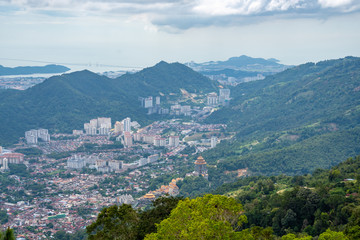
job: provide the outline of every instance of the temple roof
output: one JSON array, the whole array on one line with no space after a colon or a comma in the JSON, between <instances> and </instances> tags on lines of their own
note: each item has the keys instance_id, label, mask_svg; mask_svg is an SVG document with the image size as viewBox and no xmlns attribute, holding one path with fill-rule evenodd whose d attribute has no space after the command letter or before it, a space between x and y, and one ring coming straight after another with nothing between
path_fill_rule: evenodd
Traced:
<instances>
[{"instance_id":1,"label":"temple roof","mask_svg":"<svg viewBox=\"0 0 360 240\"><path fill-rule=\"evenodd\" d=\"M146 199L151 199L155 198L155 195L151 193L147 193L144 197Z\"/></svg>"},{"instance_id":2,"label":"temple roof","mask_svg":"<svg viewBox=\"0 0 360 240\"><path fill-rule=\"evenodd\" d=\"M196 165L206 165L206 162L202 156L199 156L195 162Z\"/></svg>"}]
</instances>

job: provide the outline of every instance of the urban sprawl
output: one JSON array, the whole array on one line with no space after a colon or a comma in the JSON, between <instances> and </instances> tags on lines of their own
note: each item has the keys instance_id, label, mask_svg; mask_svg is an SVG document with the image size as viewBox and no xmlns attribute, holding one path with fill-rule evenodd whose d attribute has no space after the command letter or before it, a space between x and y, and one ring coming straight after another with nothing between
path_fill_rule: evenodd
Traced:
<instances>
[{"instance_id":1,"label":"urban sprawl","mask_svg":"<svg viewBox=\"0 0 360 240\"><path fill-rule=\"evenodd\" d=\"M146 207L157 197L165 195L175 196L179 194L177 183L187 176L202 176L207 179L208 177L206 160L201 156L201 152L214 147L223 139L231 137L223 133L227 126L223 124L200 124L196 120L213 111L213 108L230 100L230 90L221 88L219 96L215 93L208 94L206 98L206 106L202 108L174 104L168 109L160 107L160 97L155 97L154 102L152 97L139 98L143 107L148 109L148 114L158 113L191 116L193 120L185 121L178 119L172 119L154 122L146 126L142 126L137 122L128 117L113 123L111 118L103 117L92 119L85 123L83 129L73 130L73 134L54 134L50 135L48 129L33 129L25 132L25 135L15 147L7 149L0 147L0 171L8 173L11 164L16 165L24 164L30 172L31 177L12 175L8 177L16 184L6 187L12 194L0 193L0 209L5 209L10 218L3 228L11 227L15 229L20 238L33 239L41 239L51 236L60 230L73 233L85 227L94 221L102 208L112 205L126 203L138 208ZM175 177L167 183L152 191L154 182L167 174ZM190 160L185 150L192 147L198 156L195 162ZM37 149L41 152L37 155L19 153L27 149ZM180 172L184 165L190 166L191 172ZM23 200L17 202L16 194L22 194Z\"/></svg>"}]
</instances>

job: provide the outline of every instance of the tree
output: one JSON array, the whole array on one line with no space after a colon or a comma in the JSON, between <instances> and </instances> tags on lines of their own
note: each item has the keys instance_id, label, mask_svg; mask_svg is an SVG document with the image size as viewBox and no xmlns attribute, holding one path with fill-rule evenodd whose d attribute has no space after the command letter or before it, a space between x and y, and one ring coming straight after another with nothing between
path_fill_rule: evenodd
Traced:
<instances>
[{"instance_id":1,"label":"tree","mask_svg":"<svg viewBox=\"0 0 360 240\"><path fill-rule=\"evenodd\" d=\"M344 234L343 232L338 232L332 231L329 229L327 229L326 232L325 232L321 234L320 235L318 239L319 240L348 240L348 239Z\"/></svg>"},{"instance_id":2,"label":"tree","mask_svg":"<svg viewBox=\"0 0 360 240\"><path fill-rule=\"evenodd\" d=\"M157 233L148 234L145 239L226 239L233 238L238 234L234 231L243 223L247 221L246 216L242 215L243 211L243 208L241 204L237 203L235 199L226 197L224 196L207 194L203 197L199 197L191 200L188 198L179 202L176 208L171 212L170 217L162 221L157 227Z\"/></svg>"},{"instance_id":3,"label":"tree","mask_svg":"<svg viewBox=\"0 0 360 240\"><path fill-rule=\"evenodd\" d=\"M312 238L313 237L309 236L298 237L294 234L289 233L289 234L282 236L281 240L312 240Z\"/></svg>"},{"instance_id":4,"label":"tree","mask_svg":"<svg viewBox=\"0 0 360 240\"><path fill-rule=\"evenodd\" d=\"M115 205L104 209L98 214L97 220L86 228L89 240L105 240L118 239L116 240L124 239L129 240L136 239L136 235L137 225L139 220L137 212L128 204L124 204L120 206Z\"/></svg>"},{"instance_id":5,"label":"tree","mask_svg":"<svg viewBox=\"0 0 360 240\"><path fill-rule=\"evenodd\" d=\"M61 231L57 231L54 235L54 239L57 240L69 240L69 238L66 232L62 230Z\"/></svg>"},{"instance_id":6,"label":"tree","mask_svg":"<svg viewBox=\"0 0 360 240\"><path fill-rule=\"evenodd\" d=\"M139 221L137 233L138 233L137 239L144 239L145 235L148 234L152 233L156 231L156 225L154 224L159 224L160 222L168 217L173 209L177 206L178 202L184 198L180 197L160 197L153 202L153 208L149 209L150 210L140 212L139 215Z\"/></svg>"},{"instance_id":7,"label":"tree","mask_svg":"<svg viewBox=\"0 0 360 240\"><path fill-rule=\"evenodd\" d=\"M274 239L273 231L271 227L265 228L265 229L261 227L256 226L249 229L246 229L240 232L237 232L236 234L236 238L234 239L245 240L270 240Z\"/></svg>"},{"instance_id":8,"label":"tree","mask_svg":"<svg viewBox=\"0 0 360 240\"><path fill-rule=\"evenodd\" d=\"M0 224L4 224L8 222L8 218L7 211L5 210L0 210Z\"/></svg>"},{"instance_id":9,"label":"tree","mask_svg":"<svg viewBox=\"0 0 360 240\"><path fill-rule=\"evenodd\" d=\"M4 234L3 233L3 237L2 240L13 240L17 239L15 237L14 230L9 228L10 227L8 227Z\"/></svg>"}]
</instances>

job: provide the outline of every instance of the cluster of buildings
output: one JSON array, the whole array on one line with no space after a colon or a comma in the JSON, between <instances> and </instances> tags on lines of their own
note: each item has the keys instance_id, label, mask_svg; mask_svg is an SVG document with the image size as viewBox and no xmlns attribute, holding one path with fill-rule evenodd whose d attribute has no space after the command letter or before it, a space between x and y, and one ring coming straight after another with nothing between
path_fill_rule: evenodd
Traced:
<instances>
[{"instance_id":1,"label":"cluster of buildings","mask_svg":"<svg viewBox=\"0 0 360 240\"><path fill-rule=\"evenodd\" d=\"M48 133L48 129L31 129L33 130L26 131L25 134L25 139L28 145L29 144L37 144L39 141L40 140L44 142L50 142L50 134Z\"/></svg>"},{"instance_id":2,"label":"cluster of buildings","mask_svg":"<svg viewBox=\"0 0 360 240\"><path fill-rule=\"evenodd\" d=\"M229 101L231 99L230 96L230 89L227 89L223 88L219 90L219 96L214 92L208 94L207 97L207 105L210 106L216 106L220 104L222 105L226 105Z\"/></svg>"},{"instance_id":3,"label":"cluster of buildings","mask_svg":"<svg viewBox=\"0 0 360 240\"><path fill-rule=\"evenodd\" d=\"M193 108L189 105L185 105L175 104L170 106L170 109L161 107L160 102L160 96L156 96L155 99L151 96L145 98L143 97L139 97L139 101L141 102L141 106L148 109L148 114L155 114L153 113L161 114L180 115L189 116L193 116L193 113L196 112L201 115L203 113L199 109ZM214 107L220 105L227 105L230 100L230 89L224 88L219 89L219 95L214 92L207 94L206 99L206 104L208 107Z\"/></svg>"},{"instance_id":4,"label":"cluster of buildings","mask_svg":"<svg viewBox=\"0 0 360 240\"><path fill-rule=\"evenodd\" d=\"M155 102L154 103L154 98L151 96L147 96L149 97L140 97L138 98L141 103L141 106L147 109L148 110L148 114L152 114L156 113L161 114L169 114L169 109L160 107L160 102L161 104L160 96L156 96L155 98Z\"/></svg>"},{"instance_id":5,"label":"cluster of buildings","mask_svg":"<svg viewBox=\"0 0 360 240\"><path fill-rule=\"evenodd\" d=\"M105 173L110 172L117 172L122 169L123 169L123 161L115 160L99 159L98 157L92 156L87 156L73 155L72 157L68 158L67 163L67 168L70 169L81 169L87 167L91 169L96 169L97 171Z\"/></svg>"},{"instance_id":6,"label":"cluster of buildings","mask_svg":"<svg viewBox=\"0 0 360 240\"><path fill-rule=\"evenodd\" d=\"M5 151L0 145L0 171L5 171L9 170L9 164L20 164L24 162L24 154L18 153L14 153L7 151Z\"/></svg>"},{"instance_id":7,"label":"cluster of buildings","mask_svg":"<svg viewBox=\"0 0 360 240\"><path fill-rule=\"evenodd\" d=\"M190 105L185 105L175 104L170 107L170 113L171 115L175 115L179 116L177 115L191 116L192 110Z\"/></svg>"},{"instance_id":8,"label":"cluster of buildings","mask_svg":"<svg viewBox=\"0 0 360 240\"><path fill-rule=\"evenodd\" d=\"M153 191L149 191L148 193L138 199L140 205L142 204L146 204L150 202L155 200L157 197L165 195L176 196L179 194L179 187L175 184L179 181L181 181L184 179L182 178L175 178L177 179L172 179L172 181L168 184L170 185L162 185L160 188Z\"/></svg>"},{"instance_id":9,"label":"cluster of buildings","mask_svg":"<svg viewBox=\"0 0 360 240\"><path fill-rule=\"evenodd\" d=\"M158 154L154 154L152 155L151 155L146 158L140 158L137 162L138 166L142 166L153 163L159 160L159 156Z\"/></svg>"},{"instance_id":10,"label":"cluster of buildings","mask_svg":"<svg viewBox=\"0 0 360 240\"><path fill-rule=\"evenodd\" d=\"M96 119L91 119L89 123L85 123L84 126L85 134L88 135L107 135L110 133L111 125L111 118L100 117Z\"/></svg>"},{"instance_id":11,"label":"cluster of buildings","mask_svg":"<svg viewBox=\"0 0 360 240\"><path fill-rule=\"evenodd\" d=\"M117 121L114 126L114 133L117 134L121 134L125 132L131 132L131 127L132 121L131 123L131 118L128 117L126 118L125 119L121 121Z\"/></svg>"},{"instance_id":12,"label":"cluster of buildings","mask_svg":"<svg viewBox=\"0 0 360 240\"><path fill-rule=\"evenodd\" d=\"M167 146L170 147L178 147L180 142L179 137L180 136L169 136L168 139L159 135L150 134L142 133L134 133L133 135L134 141L140 142L144 142L149 144L153 144L154 146L163 147Z\"/></svg>"}]
</instances>

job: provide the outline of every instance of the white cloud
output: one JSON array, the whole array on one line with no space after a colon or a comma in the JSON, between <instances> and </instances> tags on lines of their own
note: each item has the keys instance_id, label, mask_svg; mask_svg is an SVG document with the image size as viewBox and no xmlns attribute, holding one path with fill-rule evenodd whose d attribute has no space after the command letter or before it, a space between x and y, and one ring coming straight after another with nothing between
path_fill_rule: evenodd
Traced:
<instances>
[{"instance_id":1,"label":"white cloud","mask_svg":"<svg viewBox=\"0 0 360 240\"><path fill-rule=\"evenodd\" d=\"M80 17L96 15L105 18L116 18L119 16L125 17L132 21L138 19L146 25L146 29L153 31L159 27L165 29L183 29L215 25L249 24L253 22L266 21L271 17L278 18L297 18L302 17L325 18L327 19L333 15L346 14L360 10L360 3L356 0L8 0L5 4L17 7L17 11L34 12L38 14L45 14L56 17ZM55 14L59 12L62 14Z\"/></svg>"},{"instance_id":2,"label":"white cloud","mask_svg":"<svg viewBox=\"0 0 360 240\"><path fill-rule=\"evenodd\" d=\"M328 8L334 8L346 6L352 3L354 1L352 0L318 0L319 4L323 7Z\"/></svg>"}]
</instances>

